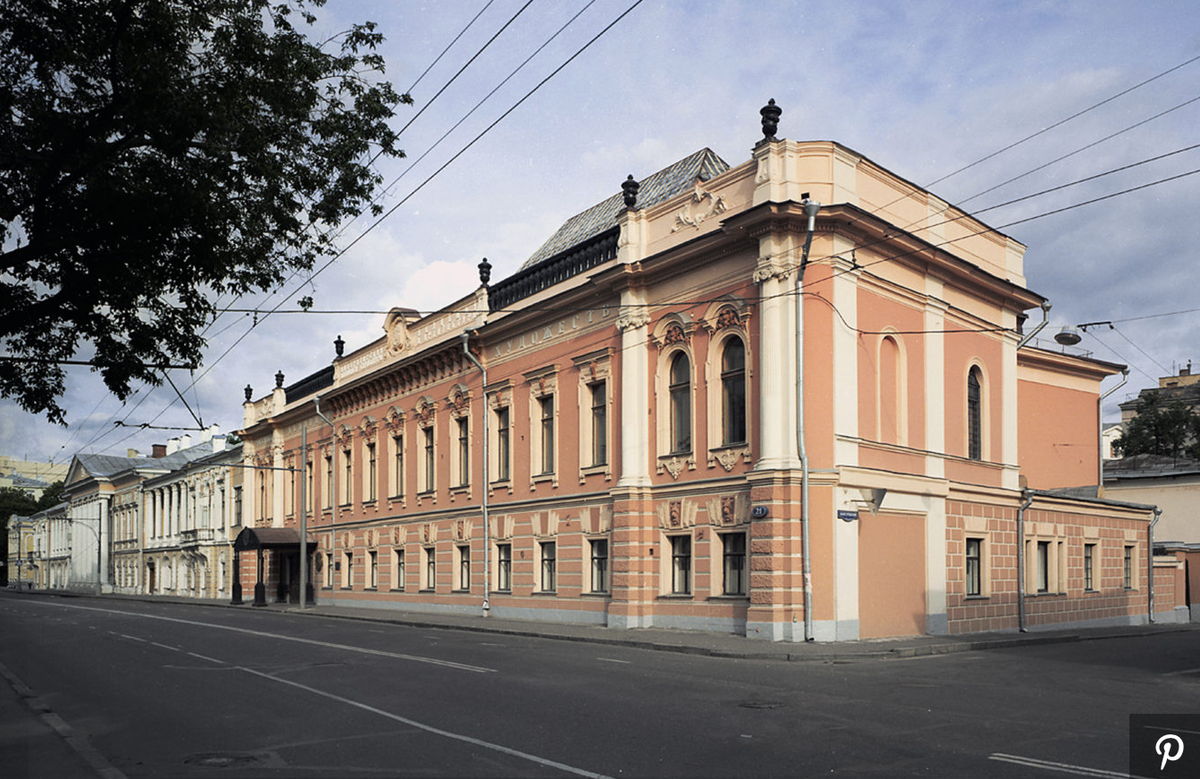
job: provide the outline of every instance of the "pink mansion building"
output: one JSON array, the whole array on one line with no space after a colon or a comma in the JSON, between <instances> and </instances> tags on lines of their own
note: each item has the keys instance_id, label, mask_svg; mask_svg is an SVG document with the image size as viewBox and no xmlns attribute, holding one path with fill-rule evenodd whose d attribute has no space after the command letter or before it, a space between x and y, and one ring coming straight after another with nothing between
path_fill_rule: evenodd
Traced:
<instances>
[{"instance_id":1,"label":"pink mansion building","mask_svg":"<svg viewBox=\"0 0 1200 779\"><path fill-rule=\"evenodd\" d=\"M478 289L437 313L393 309L378 340L346 351L302 381L245 402L244 438L244 527L235 544L243 589L277 598L297 598L301 512L308 528L308 574L317 599L346 605L602 624L615 628L670 627L724 631L775 641L833 640L1091 624L1126 624L1175 618L1176 564L1149 559L1152 507L1072 496L1058 489L1098 483L1099 388L1120 366L1028 346L1029 315L1042 322L1047 301L1026 286L1022 245L840 144L775 139L773 104L764 109L764 135L746 161L732 167L706 148L644 178L570 219L513 275L493 283L485 260ZM1150 581L1164 593L1154 605Z\"/></svg>"}]
</instances>

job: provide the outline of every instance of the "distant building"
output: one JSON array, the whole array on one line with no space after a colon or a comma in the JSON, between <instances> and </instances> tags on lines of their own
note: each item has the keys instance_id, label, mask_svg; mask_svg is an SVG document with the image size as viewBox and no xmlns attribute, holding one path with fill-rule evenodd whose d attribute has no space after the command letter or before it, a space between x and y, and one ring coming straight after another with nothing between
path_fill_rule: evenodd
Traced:
<instances>
[{"instance_id":1,"label":"distant building","mask_svg":"<svg viewBox=\"0 0 1200 779\"><path fill-rule=\"evenodd\" d=\"M1126 424L1137 415L1137 403L1149 394L1157 394L1163 403L1179 402L1195 411L1200 411L1200 373L1193 374L1190 360L1187 366L1179 369L1178 374L1159 378L1157 387L1147 388L1140 391L1137 397L1119 404L1122 424Z\"/></svg>"}]
</instances>

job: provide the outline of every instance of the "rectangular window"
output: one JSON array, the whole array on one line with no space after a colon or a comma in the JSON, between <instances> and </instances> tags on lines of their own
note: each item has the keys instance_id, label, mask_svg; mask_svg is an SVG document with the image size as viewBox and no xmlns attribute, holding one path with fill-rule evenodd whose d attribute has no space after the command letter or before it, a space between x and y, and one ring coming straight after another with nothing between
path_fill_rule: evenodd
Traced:
<instances>
[{"instance_id":1,"label":"rectangular window","mask_svg":"<svg viewBox=\"0 0 1200 779\"><path fill-rule=\"evenodd\" d=\"M324 565L324 577L323 581L324 587L329 588L333 587L335 563L333 553L324 553L322 557Z\"/></svg>"},{"instance_id":2,"label":"rectangular window","mask_svg":"<svg viewBox=\"0 0 1200 779\"><path fill-rule=\"evenodd\" d=\"M510 480L510 432L509 409L505 407L496 409L497 443L495 480L502 482Z\"/></svg>"},{"instance_id":3,"label":"rectangular window","mask_svg":"<svg viewBox=\"0 0 1200 779\"><path fill-rule=\"evenodd\" d=\"M376 590L378 586L378 568L377 551L371 549L368 553L369 561L369 587Z\"/></svg>"},{"instance_id":4,"label":"rectangular window","mask_svg":"<svg viewBox=\"0 0 1200 779\"><path fill-rule=\"evenodd\" d=\"M459 566L458 589L466 591L470 589L471 576L470 571L471 562L470 547L465 545L457 546L457 551Z\"/></svg>"},{"instance_id":5,"label":"rectangular window","mask_svg":"<svg viewBox=\"0 0 1200 779\"><path fill-rule=\"evenodd\" d=\"M348 448L343 451L344 461L344 481L342 505L347 505L351 503L352 499L353 464L352 449Z\"/></svg>"},{"instance_id":6,"label":"rectangular window","mask_svg":"<svg viewBox=\"0 0 1200 779\"><path fill-rule=\"evenodd\" d=\"M965 565L965 595L970 596L982 596L982 540L977 538L967 538L966 542Z\"/></svg>"},{"instance_id":7,"label":"rectangular window","mask_svg":"<svg viewBox=\"0 0 1200 779\"><path fill-rule=\"evenodd\" d=\"M1036 575L1036 591L1039 593L1045 593L1049 592L1049 542L1045 541L1038 541L1036 547L1036 559L1035 563Z\"/></svg>"},{"instance_id":8,"label":"rectangular window","mask_svg":"<svg viewBox=\"0 0 1200 779\"><path fill-rule=\"evenodd\" d=\"M325 456L325 473L326 477L325 482L324 499L324 507L329 509L332 505L333 496L334 492L333 488L334 474L333 460L332 455Z\"/></svg>"},{"instance_id":9,"label":"rectangular window","mask_svg":"<svg viewBox=\"0 0 1200 779\"><path fill-rule=\"evenodd\" d=\"M343 553L344 560L343 564L341 589L352 589L352 574L353 552L348 550Z\"/></svg>"},{"instance_id":10,"label":"rectangular window","mask_svg":"<svg viewBox=\"0 0 1200 779\"><path fill-rule=\"evenodd\" d=\"M554 396L550 395L539 399L540 414L541 474L550 474L554 472Z\"/></svg>"},{"instance_id":11,"label":"rectangular window","mask_svg":"<svg viewBox=\"0 0 1200 779\"><path fill-rule=\"evenodd\" d=\"M556 542L541 542L540 546L541 568L541 590L545 592L551 592L555 590L556 586Z\"/></svg>"},{"instance_id":12,"label":"rectangular window","mask_svg":"<svg viewBox=\"0 0 1200 779\"><path fill-rule=\"evenodd\" d=\"M591 397L591 411L592 463L593 467L607 464L607 395L605 382L599 382L589 385Z\"/></svg>"},{"instance_id":13,"label":"rectangular window","mask_svg":"<svg viewBox=\"0 0 1200 779\"><path fill-rule=\"evenodd\" d=\"M690 576L691 572L691 536L674 536L670 538L671 550L671 594L691 594Z\"/></svg>"},{"instance_id":14,"label":"rectangular window","mask_svg":"<svg viewBox=\"0 0 1200 779\"><path fill-rule=\"evenodd\" d=\"M721 536L723 551L723 568L724 576L723 595L746 595L746 536L742 533L733 533Z\"/></svg>"},{"instance_id":15,"label":"rectangular window","mask_svg":"<svg viewBox=\"0 0 1200 779\"><path fill-rule=\"evenodd\" d=\"M313 508L314 502L315 477L314 470L314 463L310 460L305 463L306 474L305 479L306 491L305 510L311 512Z\"/></svg>"},{"instance_id":16,"label":"rectangular window","mask_svg":"<svg viewBox=\"0 0 1200 779\"><path fill-rule=\"evenodd\" d=\"M403 549L395 549L393 552L394 562L392 584L393 589L401 591L405 589L405 558Z\"/></svg>"},{"instance_id":17,"label":"rectangular window","mask_svg":"<svg viewBox=\"0 0 1200 779\"><path fill-rule=\"evenodd\" d=\"M1094 564L1096 543L1089 543L1084 545L1083 553L1084 581L1084 587L1085 591L1094 591Z\"/></svg>"},{"instance_id":18,"label":"rectangular window","mask_svg":"<svg viewBox=\"0 0 1200 779\"><path fill-rule=\"evenodd\" d=\"M424 568L422 586L422 590L434 590L436 587L436 551L434 547L427 547L423 549L424 563Z\"/></svg>"},{"instance_id":19,"label":"rectangular window","mask_svg":"<svg viewBox=\"0 0 1200 779\"><path fill-rule=\"evenodd\" d=\"M435 489L435 468L434 431L432 427L423 428L424 444L424 462L425 466L424 481L424 492L433 492Z\"/></svg>"},{"instance_id":20,"label":"rectangular window","mask_svg":"<svg viewBox=\"0 0 1200 779\"><path fill-rule=\"evenodd\" d=\"M1125 589L1133 589L1135 584L1134 571L1134 547L1130 545L1124 546L1123 569L1123 585Z\"/></svg>"},{"instance_id":21,"label":"rectangular window","mask_svg":"<svg viewBox=\"0 0 1200 779\"><path fill-rule=\"evenodd\" d=\"M242 486L234 486L234 491L233 524L239 526L243 524L243 520L242 513L243 509Z\"/></svg>"},{"instance_id":22,"label":"rectangular window","mask_svg":"<svg viewBox=\"0 0 1200 779\"><path fill-rule=\"evenodd\" d=\"M366 444L367 456L366 493L365 500L371 502L377 501L377 471L376 446L374 442Z\"/></svg>"},{"instance_id":23,"label":"rectangular window","mask_svg":"<svg viewBox=\"0 0 1200 779\"><path fill-rule=\"evenodd\" d=\"M511 591L512 581L511 571L512 557L512 548L510 543L502 543L496 545L497 559L497 581L496 590L506 592Z\"/></svg>"},{"instance_id":24,"label":"rectangular window","mask_svg":"<svg viewBox=\"0 0 1200 779\"><path fill-rule=\"evenodd\" d=\"M459 418L457 422L458 444L458 486L467 486L469 483L469 422L467 418Z\"/></svg>"},{"instance_id":25,"label":"rectangular window","mask_svg":"<svg viewBox=\"0 0 1200 779\"><path fill-rule=\"evenodd\" d=\"M404 439L402 434L398 434L392 437L393 449L393 469L391 490L393 495L397 497L404 495Z\"/></svg>"},{"instance_id":26,"label":"rectangular window","mask_svg":"<svg viewBox=\"0 0 1200 779\"><path fill-rule=\"evenodd\" d=\"M594 539L589 542L591 563L591 592L596 593L603 593L608 591L608 539Z\"/></svg>"}]
</instances>

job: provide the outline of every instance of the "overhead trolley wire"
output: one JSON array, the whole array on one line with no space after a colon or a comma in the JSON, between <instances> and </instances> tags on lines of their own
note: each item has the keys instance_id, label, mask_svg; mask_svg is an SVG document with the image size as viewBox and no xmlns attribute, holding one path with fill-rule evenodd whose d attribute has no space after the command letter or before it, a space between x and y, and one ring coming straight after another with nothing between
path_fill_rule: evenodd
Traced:
<instances>
[{"instance_id":1,"label":"overhead trolley wire","mask_svg":"<svg viewBox=\"0 0 1200 779\"><path fill-rule=\"evenodd\" d=\"M310 276L306 284L325 270L437 176L540 89L548 82L641 4L645 0L636 0L632 4L531 89L522 97L447 161L431 174L407 195L382 215ZM253 331L253 327L244 333L214 361L208 365L193 381L193 385L206 375ZM281 302L263 314L261 321L283 306ZM151 421L155 421L171 407L172 403L162 409ZM126 439L122 439L113 446L118 445Z\"/></svg>"}]
</instances>

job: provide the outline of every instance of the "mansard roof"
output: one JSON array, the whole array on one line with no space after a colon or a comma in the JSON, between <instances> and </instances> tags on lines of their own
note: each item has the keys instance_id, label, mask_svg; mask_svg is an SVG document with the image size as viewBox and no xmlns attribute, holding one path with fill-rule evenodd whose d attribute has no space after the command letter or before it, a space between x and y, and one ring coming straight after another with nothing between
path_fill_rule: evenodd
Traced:
<instances>
[{"instance_id":1,"label":"mansard roof","mask_svg":"<svg viewBox=\"0 0 1200 779\"><path fill-rule=\"evenodd\" d=\"M728 170L730 166L710 149L704 148L640 181L637 202L639 209L653 206L691 189L697 180L706 181ZM528 268L616 226L618 216L624 209L623 192L617 192L603 201L568 219L520 268Z\"/></svg>"}]
</instances>

